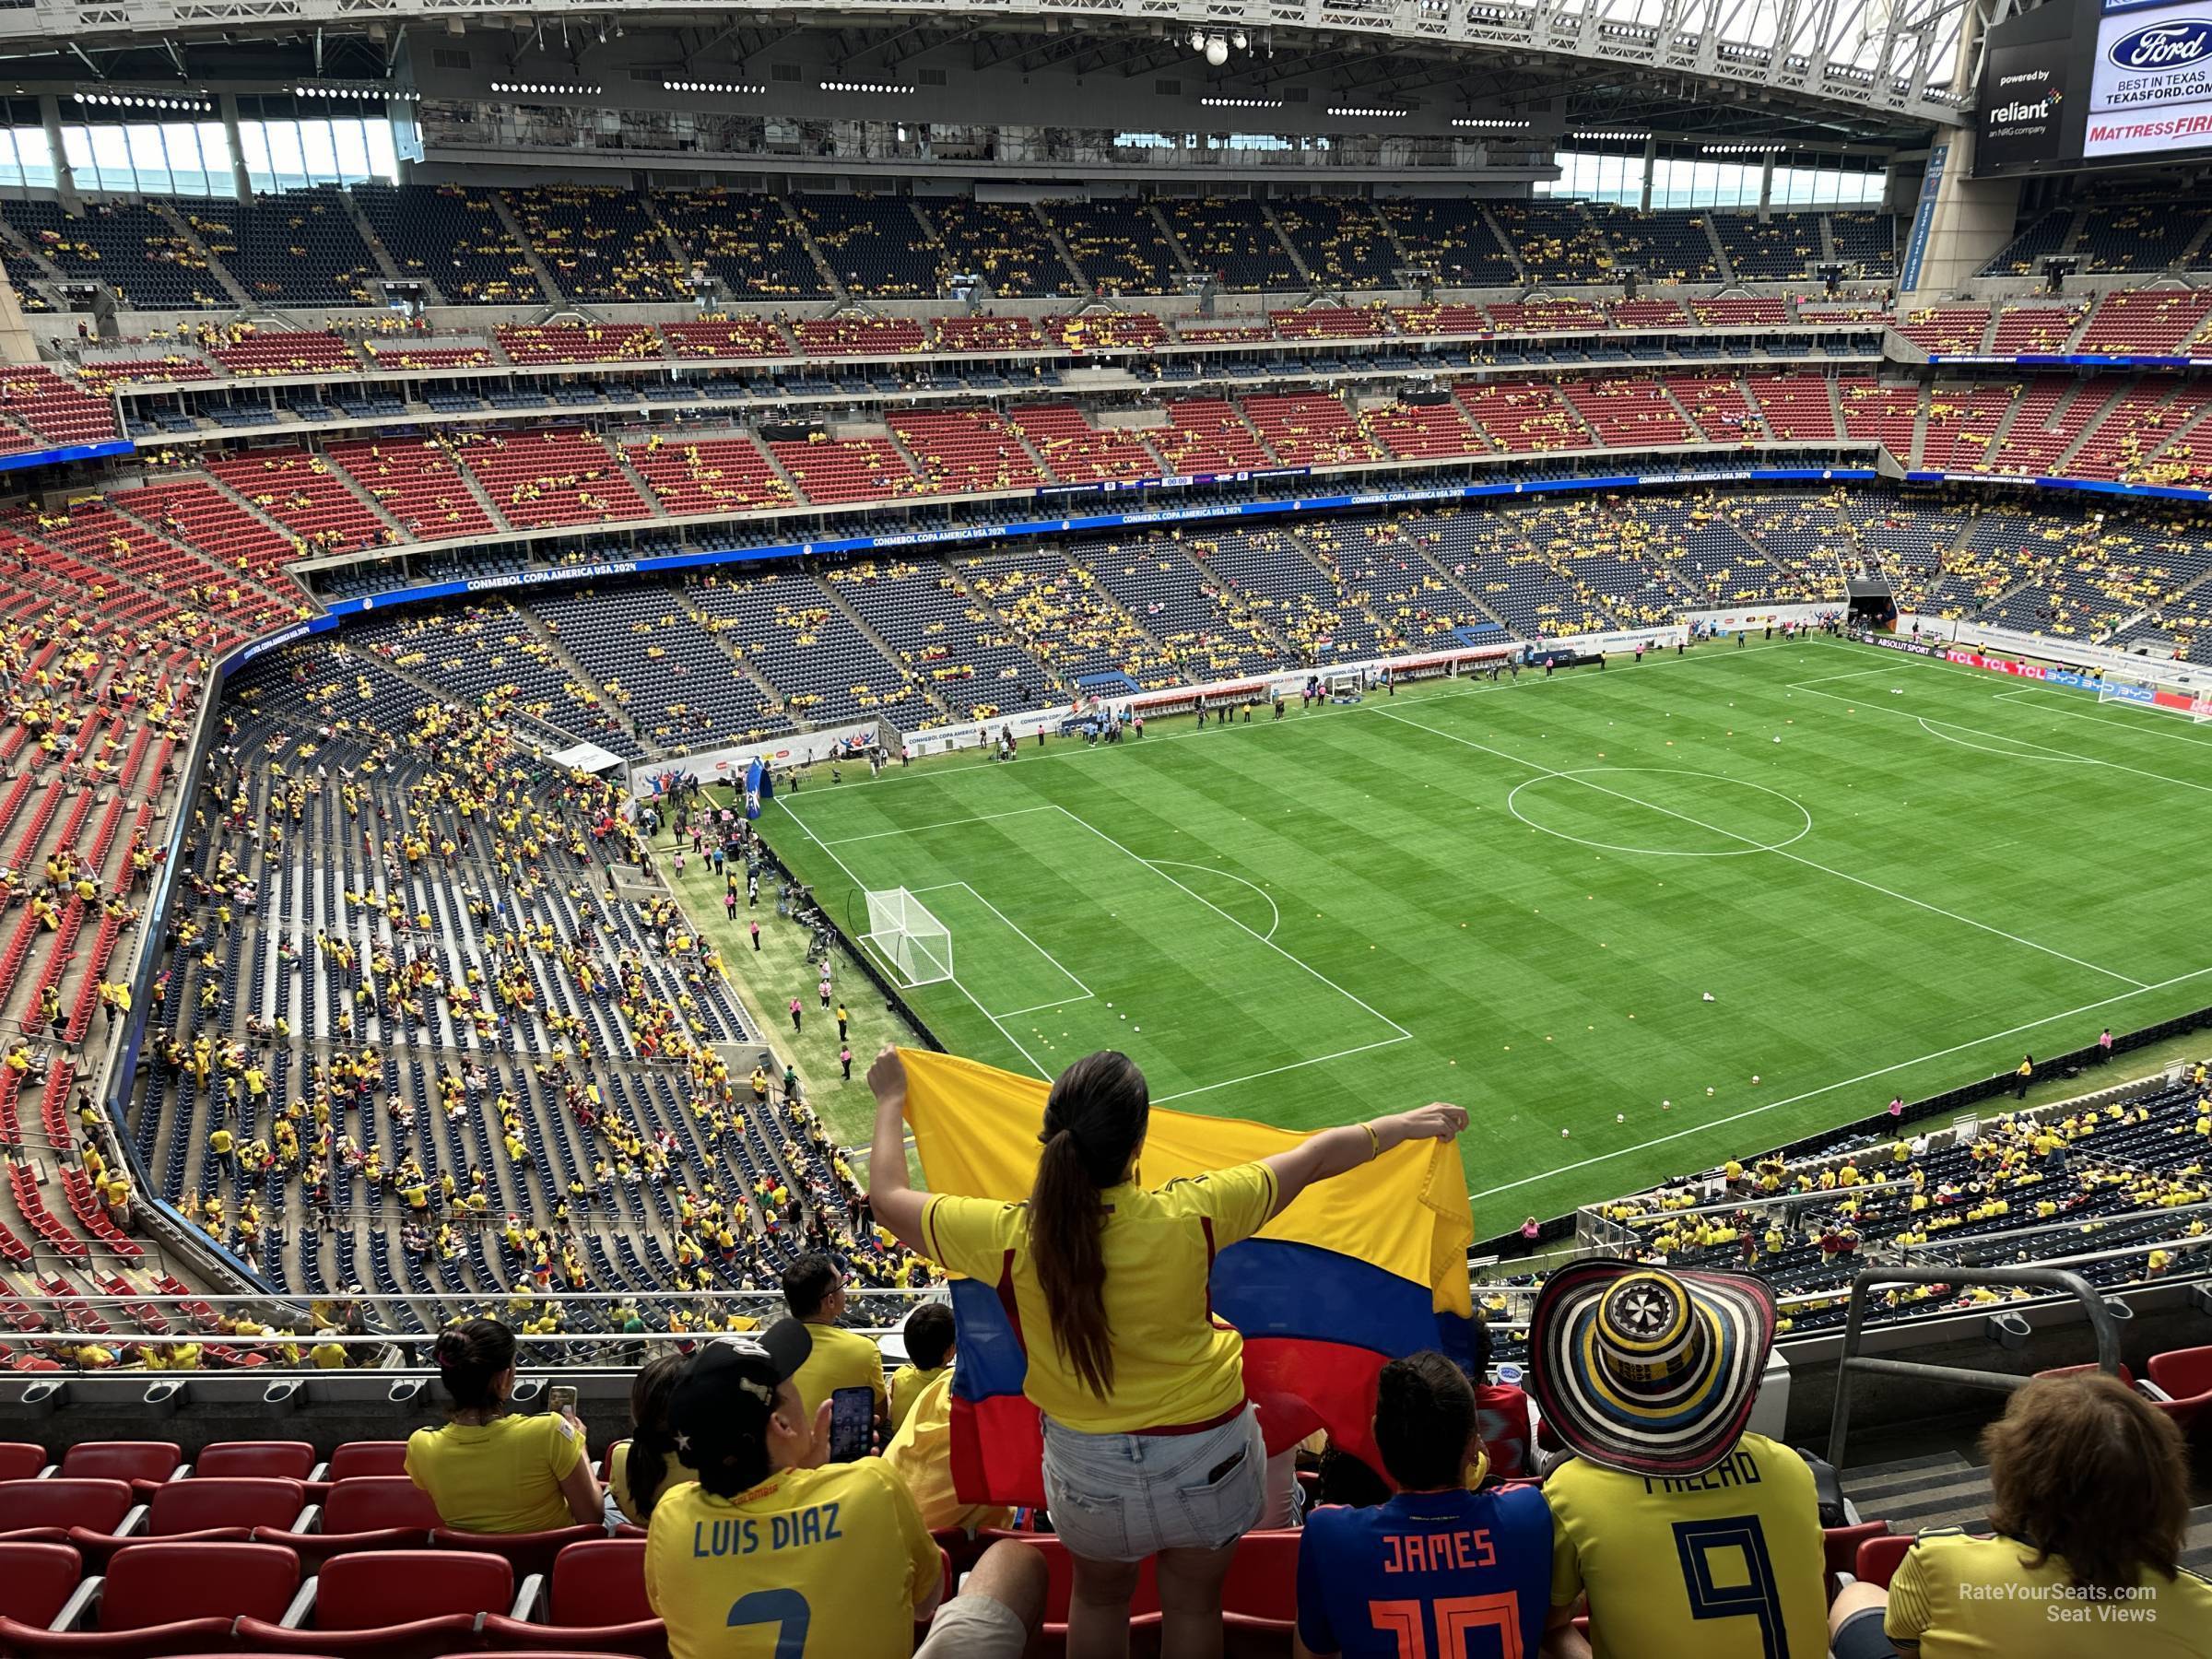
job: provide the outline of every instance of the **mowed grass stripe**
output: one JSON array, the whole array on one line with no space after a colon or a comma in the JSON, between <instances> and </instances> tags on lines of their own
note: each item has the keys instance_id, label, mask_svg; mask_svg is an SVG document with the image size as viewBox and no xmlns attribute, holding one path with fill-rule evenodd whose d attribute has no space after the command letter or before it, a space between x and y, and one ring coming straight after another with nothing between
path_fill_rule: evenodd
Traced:
<instances>
[{"instance_id":1,"label":"mowed grass stripe","mask_svg":"<svg viewBox=\"0 0 2212 1659\"><path fill-rule=\"evenodd\" d=\"M1545 682L1415 688L1352 709L1200 733L1179 722L1111 750L1030 749L1013 765L941 764L800 795L798 812L838 850L870 885L967 881L1095 990L1099 1001L1009 1022L1046 1068L1112 1041L1191 1108L1305 1126L1443 1097L1471 1107L1470 1186L1519 1207L1550 1211L1875 1111L1893 1089L1916 1094L2015 1062L2021 1047L2060 1048L2202 1002L2194 971L2212 956L2183 904L2145 909L2144 895L2184 891L2208 860L2180 830L2185 791L2130 772L2018 761L1929 736L1916 717L1984 724L2042 744L2074 721L1990 695L2018 685L1976 675L1949 678L1884 652L1817 643L1714 650ZM1600 781L1760 841L1792 815L1738 786L1757 782L1803 803L1815 826L1783 855L1697 858L1597 851L1529 827L1506 808L1516 784L1583 767L1681 768L1733 782L1623 775ZM1677 851L1714 837L1593 790L1568 823L1556 780L1529 816L1590 839ZM1302 1064L1365 1039L1343 997L1266 954L1163 875L1230 913L1280 946L1412 1034L1410 1040L1317 1065ZM1000 1065L1024 1061L958 991L936 986L914 999L947 1043ZM2105 735L2086 725L2068 741L2212 784L2212 763L2147 730ZM771 813L767 832L837 909L843 877ZM956 961L1003 955L1016 982L1030 947L961 931ZM1827 871L1846 872L1957 913L1957 921L1883 899ZM1122 844L1124 853L1036 806L1056 804ZM1849 672L1841 702L1793 685ZM1991 935L1975 922L2059 949L2090 968ZM1464 735L1515 760L1450 744L1422 725Z\"/></svg>"}]
</instances>

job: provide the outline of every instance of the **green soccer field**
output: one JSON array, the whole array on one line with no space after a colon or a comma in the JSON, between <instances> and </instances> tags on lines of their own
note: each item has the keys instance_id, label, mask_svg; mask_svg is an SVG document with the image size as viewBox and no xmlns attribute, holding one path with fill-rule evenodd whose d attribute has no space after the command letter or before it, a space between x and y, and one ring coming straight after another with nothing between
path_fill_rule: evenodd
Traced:
<instances>
[{"instance_id":1,"label":"green soccer field","mask_svg":"<svg viewBox=\"0 0 2212 1659\"><path fill-rule=\"evenodd\" d=\"M956 978L914 991L911 1000L948 1048L1041 1076L1106 1045L1136 1057L1159 1104L1307 1128L1448 1098L1472 1112L1465 1156L1481 1234L1773 1145L2094 1038L2212 1002L2212 944L2194 902L2212 862L2200 825L2212 794L2212 729L2073 692L1826 640L1722 647L1511 683L1442 682L1348 707L1200 731L1179 720L1112 748L1060 741L1006 765L965 755L776 801L760 821L772 844L854 935L866 930L864 888L908 888L951 933Z\"/></svg>"}]
</instances>

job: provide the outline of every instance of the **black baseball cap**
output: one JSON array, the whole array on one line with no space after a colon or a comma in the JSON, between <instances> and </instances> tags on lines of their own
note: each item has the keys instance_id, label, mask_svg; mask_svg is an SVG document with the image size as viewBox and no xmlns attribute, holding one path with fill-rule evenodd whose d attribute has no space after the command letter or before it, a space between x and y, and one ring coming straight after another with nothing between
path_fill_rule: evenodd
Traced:
<instances>
[{"instance_id":1,"label":"black baseball cap","mask_svg":"<svg viewBox=\"0 0 2212 1659\"><path fill-rule=\"evenodd\" d=\"M803 1366L811 1352L812 1337L806 1324L787 1317L759 1331L722 1336L699 1350L670 1399L669 1418L684 1460L697 1470L725 1461L742 1464L757 1455L780 1389Z\"/></svg>"}]
</instances>

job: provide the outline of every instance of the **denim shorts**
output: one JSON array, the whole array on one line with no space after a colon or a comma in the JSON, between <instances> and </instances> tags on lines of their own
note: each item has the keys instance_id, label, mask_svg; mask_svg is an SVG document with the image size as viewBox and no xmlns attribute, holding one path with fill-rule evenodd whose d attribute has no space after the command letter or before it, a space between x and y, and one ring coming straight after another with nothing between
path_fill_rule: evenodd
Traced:
<instances>
[{"instance_id":1,"label":"denim shorts","mask_svg":"<svg viewBox=\"0 0 2212 1659\"><path fill-rule=\"evenodd\" d=\"M1265 1498L1265 1451L1255 1411L1250 1406L1219 1427L1191 1434L1086 1433L1043 1420L1043 1478L1053 1525L1073 1555L1096 1561L1140 1561L1166 1548L1214 1549L1229 1544L1257 1524Z\"/></svg>"}]
</instances>

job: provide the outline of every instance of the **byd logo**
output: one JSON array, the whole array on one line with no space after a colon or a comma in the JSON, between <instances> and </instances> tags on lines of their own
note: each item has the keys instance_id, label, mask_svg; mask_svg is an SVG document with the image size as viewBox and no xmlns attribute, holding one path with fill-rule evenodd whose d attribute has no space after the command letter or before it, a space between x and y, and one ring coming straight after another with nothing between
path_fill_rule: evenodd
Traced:
<instances>
[{"instance_id":1,"label":"byd logo","mask_svg":"<svg viewBox=\"0 0 2212 1659\"><path fill-rule=\"evenodd\" d=\"M2108 61L2123 70L2168 70L2199 63L2212 56L2212 18L2184 18L2151 25L2117 38L2108 51Z\"/></svg>"}]
</instances>

